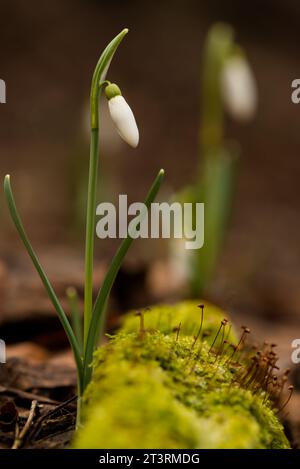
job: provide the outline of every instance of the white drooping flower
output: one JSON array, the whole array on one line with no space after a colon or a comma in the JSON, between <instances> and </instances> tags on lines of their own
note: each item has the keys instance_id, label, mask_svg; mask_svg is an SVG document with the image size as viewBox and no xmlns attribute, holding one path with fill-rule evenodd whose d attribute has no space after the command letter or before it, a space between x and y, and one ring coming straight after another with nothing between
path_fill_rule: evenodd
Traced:
<instances>
[{"instance_id":1,"label":"white drooping flower","mask_svg":"<svg viewBox=\"0 0 300 469\"><path fill-rule=\"evenodd\" d=\"M131 146L135 148L139 142L139 133L135 118L133 113L130 107L122 95L120 90L118 86L114 84L109 84L105 89L105 93L108 100L108 105L110 114L113 121L121 138L125 141Z\"/></svg>"},{"instance_id":2,"label":"white drooping flower","mask_svg":"<svg viewBox=\"0 0 300 469\"><path fill-rule=\"evenodd\" d=\"M257 105L257 91L256 82L252 71L246 59L240 53L230 58L228 58L224 66L221 78L221 89L225 107L226 107L228 112L236 119L245 121L251 119L255 113Z\"/></svg>"}]
</instances>

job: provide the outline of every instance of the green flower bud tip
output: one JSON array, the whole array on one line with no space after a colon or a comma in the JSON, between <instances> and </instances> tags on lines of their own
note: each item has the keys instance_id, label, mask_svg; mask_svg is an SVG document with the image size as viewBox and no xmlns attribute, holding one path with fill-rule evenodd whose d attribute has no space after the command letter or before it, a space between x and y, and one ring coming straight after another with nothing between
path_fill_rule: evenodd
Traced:
<instances>
[{"instance_id":1,"label":"green flower bud tip","mask_svg":"<svg viewBox=\"0 0 300 469\"><path fill-rule=\"evenodd\" d=\"M122 96L122 94L120 88L114 83L112 83L107 86L106 85L105 91L106 99L107 97L108 101L113 98L117 96Z\"/></svg>"}]
</instances>

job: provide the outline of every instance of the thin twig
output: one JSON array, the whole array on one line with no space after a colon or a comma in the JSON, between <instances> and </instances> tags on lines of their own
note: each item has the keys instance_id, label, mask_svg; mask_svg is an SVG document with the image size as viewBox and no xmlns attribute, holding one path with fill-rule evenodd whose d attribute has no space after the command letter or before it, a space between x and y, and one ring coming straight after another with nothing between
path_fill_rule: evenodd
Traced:
<instances>
[{"instance_id":1,"label":"thin twig","mask_svg":"<svg viewBox=\"0 0 300 469\"><path fill-rule=\"evenodd\" d=\"M25 437L29 430L35 415L36 410L38 403L35 399L32 402L30 411L26 422L20 433L19 432L17 428L16 431L16 435L14 443L12 447L12 449L19 449L22 445Z\"/></svg>"},{"instance_id":2,"label":"thin twig","mask_svg":"<svg viewBox=\"0 0 300 469\"><path fill-rule=\"evenodd\" d=\"M37 421L34 429L33 430L30 435L30 439L37 436L40 430L41 425L44 420L50 417L54 414L68 405L77 399L77 395L73 396L73 397L62 403L56 407L40 417Z\"/></svg>"},{"instance_id":3,"label":"thin twig","mask_svg":"<svg viewBox=\"0 0 300 469\"><path fill-rule=\"evenodd\" d=\"M0 390L0 394L6 394L16 396L23 399L30 400L37 400L41 404L45 404L55 406L59 405L59 401L54 400L38 394L21 390L19 389L8 386L1 386Z\"/></svg>"}]
</instances>

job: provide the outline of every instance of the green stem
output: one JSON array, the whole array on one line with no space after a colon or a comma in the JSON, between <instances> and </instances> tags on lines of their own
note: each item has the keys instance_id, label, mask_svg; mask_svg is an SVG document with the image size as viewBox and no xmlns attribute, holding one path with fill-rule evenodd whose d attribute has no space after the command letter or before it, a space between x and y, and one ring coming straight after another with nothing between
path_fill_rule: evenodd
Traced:
<instances>
[{"instance_id":1,"label":"green stem","mask_svg":"<svg viewBox=\"0 0 300 469\"><path fill-rule=\"evenodd\" d=\"M224 121L223 100L221 82L224 64L230 55L234 46L233 37L233 31L231 27L222 23L217 23L209 31L206 42L203 68L202 97L202 116L199 134L199 159L197 180L194 192L194 202L201 201L205 203L205 216L204 231L205 243L203 248L194 252L191 257L190 286L192 295L198 297L202 295L213 274L224 233L226 215L229 209L231 198L232 166L230 153L224 142Z\"/></svg>"},{"instance_id":2,"label":"green stem","mask_svg":"<svg viewBox=\"0 0 300 469\"><path fill-rule=\"evenodd\" d=\"M78 382L80 393L82 392L82 385L83 373L82 360L79 347L76 338L66 315L55 293L51 284L40 263L26 234L24 227L17 210L10 183L10 177L8 174L4 180L4 190L11 216L22 241L39 275L51 301L57 313L71 345L76 363L78 376Z\"/></svg>"},{"instance_id":3,"label":"green stem","mask_svg":"<svg viewBox=\"0 0 300 469\"><path fill-rule=\"evenodd\" d=\"M76 430L77 430L81 427L82 421L81 417L82 401L82 395L79 389L78 388L77 403L76 421Z\"/></svg>"},{"instance_id":4,"label":"green stem","mask_svg":"<svg viewBox=\"0 0 300 469\"><path fill-rule=\"evenodd\" d=\"M93 267L94 245L94 236L96 209L96 200L98 173L99 134L99 101L103 83L112 58L118 46L129 30L123 29L108 45L102 54L95 68L92 80L90 99L90 117L91 133L90 158L87 205L86 228L85 259L85 278L84 301L84 350L86 350L89 327L92 315L93 301Z\"/></svg>"},{"instance_id":5,"label":"green stem","mask_svg":"<svg viewBox=\"0 0 300 469\"><path fill-rule=\"evenodd\" d=\"M202 119L199 137L200 139L200 153L204 159L221 144L223 136L224 128L223 100L221 93L221 77L222 71L225 61L229 54L233 45L233 31L231 27L222 23L218 23L211 28L206 41L203 71L202 96Z\"/></svg>"},{"instance_id":6,"label":"green stem","mask_svg":"<svg viewBox=\"0 0 300 469\"><path fill-rule=\"evenodd\" d=\"M224 144L223 147L218 147L212 155L207 155L204 167L201 189L201 194L199 199L205 202L205 218L204 231L205 243L202 249L196 252L191 260L192 264L190 283L191 292L192 296L197 297L201 296L212 279L218 258L222 245L232 203L239 152L238 146Z\"/></svg>"},{"instance_id":7,"label":"green stem","mask_svg":"<svg viewBox=\"0 0 300 469\"><path fill-rule=\"evenodd\" d=\"M102 334L105 323L105 308L107 300L117 274L125 256L134 239L128 234L127 238L124 239L116 253L110 265L94 305L93 313L90 325L87 342L87 346L84 359L84 389L91 379L92 371L92 365L93 353L96 346L98 338ZM156 196L158 192L164 176L164 171L160 170L150 190L144 203L148 209Z\"/></svg>"},{"instance_id":8,"label":"green stem","mask_svg":"<svg viewBox=\"0 0 300 469\"><path fill-rule=\"evenodd\" d=\"M94 234L96 210L97 181L98 171L98 158L99 136L98 128L97 128L91 130L90 164L89 173L87 208L86 231L85 263L85 285L84 308L84 349L86 345L89 325L91 318L93 303L93 266L94 244Z\"/></svg>"},{"instance_id":9,"label":"green stem","mask_svg":"<svg viewBox=\"0 0 300 469\"><path fill-rule=\"evenodd\" d=\"M69 306L71 314L72 323L72 327L80 349L80 353L83 354L83 341L82 332L81 315L79 305L79 300L77 292L75 288L73 287L69 287L66 292L69 304Z\"/></svg>"}]
</instances>

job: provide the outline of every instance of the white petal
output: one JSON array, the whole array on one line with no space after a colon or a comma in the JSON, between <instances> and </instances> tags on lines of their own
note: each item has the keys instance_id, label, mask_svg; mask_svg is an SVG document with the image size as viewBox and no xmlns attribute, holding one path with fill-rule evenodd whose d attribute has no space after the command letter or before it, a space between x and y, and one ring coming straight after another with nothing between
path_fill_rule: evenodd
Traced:
<instances>
[{"instance_id":1,"label":"white petal","mask_svg":"<svg viewBox=\"0 0 300 469\"><path fill-rule=\"evenodd\" d=\"M131 146L135 148L138 144L139 140L139 133L133 112L125 100L123 96L115 96L108 101L108 104L111 117L115 125L120 136Z\"/></svg>"},{"instance_id":2,"label":"white petal","mask_svg":"<svg viewBox=\"0 0 300 469\"><path fill-rule=\"evenodd\" d=\"M249 120L255 113L257 105L257 91L255 78L246 60L243 57L237 56L228 60L224 67L221 80L221 86L224 103L229 113L238 120Z\"/></svg>"}]
</instances>

